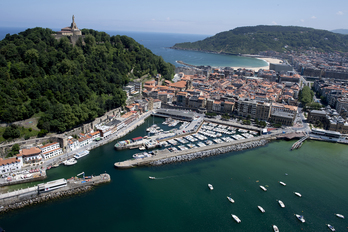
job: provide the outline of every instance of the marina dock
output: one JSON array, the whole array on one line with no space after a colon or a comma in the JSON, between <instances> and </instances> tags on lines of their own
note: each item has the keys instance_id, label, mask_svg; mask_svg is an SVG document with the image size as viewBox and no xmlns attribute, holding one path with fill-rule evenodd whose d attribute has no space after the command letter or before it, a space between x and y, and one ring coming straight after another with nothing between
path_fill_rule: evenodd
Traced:
<instances>
[{"instance_id":1,"label":"marina dock","mask_svg":"<svg viewBox=\"0 0 348 232\"><path fill-rule=\"evenodd\" d=\"M181 151L171 152L167 149L161 150L155 150L153 155L150 157L145 157L141 159L132 159L121 162L113 163L116 168L124 169L141 166L152 165L158 165L166 163L170 161L179 161L190 160L194 158L199 158L223 153L251 148L264 145L270 140L275 139L275 136L283 132L275 132L272 134L264 135L256 137L249 138L241 140L234 140L234 141L217 144L213 144L208 146L203 147L199 147L187 150Z\"/></svg>"}]
</instances>

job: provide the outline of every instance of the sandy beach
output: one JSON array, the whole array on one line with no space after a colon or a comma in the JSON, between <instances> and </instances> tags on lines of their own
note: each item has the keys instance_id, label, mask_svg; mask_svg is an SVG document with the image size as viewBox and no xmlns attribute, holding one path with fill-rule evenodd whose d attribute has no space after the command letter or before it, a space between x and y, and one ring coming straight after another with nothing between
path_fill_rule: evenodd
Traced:
<instances>
[{"instance_id":1,"label":"sandy beach","mask_svg":"<svg viewBox=\"0 0 348 232\"><path fill-rule=\"evenodd\" d=\"M277 64L282 63L282 60L274 58L264 57L261 58L259 57L256 58L259 59L263 60L269 64L266 66L258 67L232 67L233 69L237 69L241 68L242 69L246 69L250 70L257 71L260 69L270 70L269 69L269 65L271 63L275 63Z\"/></svg>"}]
</instances>

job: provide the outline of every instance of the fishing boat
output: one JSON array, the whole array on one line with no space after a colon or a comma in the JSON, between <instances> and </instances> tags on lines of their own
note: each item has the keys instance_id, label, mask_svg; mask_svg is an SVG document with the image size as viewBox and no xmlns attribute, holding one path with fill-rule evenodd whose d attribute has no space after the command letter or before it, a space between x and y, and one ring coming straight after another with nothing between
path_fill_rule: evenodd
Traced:
<instances>
[{"instance_id":1,"label":"fishing boat","mask_svg":"<svg viewBox=\"0 0 348 232\"><path fill-rule=\"evenodd\" d=\"M280 200L278 200L279 205L283 208L285 207L285 204Z\"/></svg>"},{"instance_id":2,"label":"fishing boat","mask_svg":"<svg viewBox=\"0 0 348 232\"><path fill-rule=\"evenodd\" d=\"M267 191L267 190L264 186L260 185L260 187L263 191Z\"/></svg>"},{"instance_id":3,"label":"fishing boat","mask_svg":"<svg viewBox=\"0 0 348 232\"><path fill-rule=\"evenodd\" d=\"M241 221L238 216L237 216L233 214L231 214L232 218L238 223L242 222Z\"/></svg>"},{"instance_id":4,"label":"fishing boat","mask_svg":"<svg viewBox=\"0 0 348 232\"><path fill-rule=\"evenodd\" d=\"M299 197L303 197L302 196L300 193L296 192L293 193Z\"/></svg>"},{"instance_id":5,"label":"fishing boat","mask_svg":"<svg viewBox=\"0 0 348 232\"><path fill-rule=\"evenodd\" d=\"M264 211L263 207L259 206L257 206L262 213L265 213L265 209Z\"/></svg>"},{"instance_id":6,"label":"fishing boat","mask_svg":"<svg viewBox=\"0 0 348 232\"><path fill-rule=\"evenodd\" d=\"M273 225L273 228L274 232L279 232L279 230L277 226L275 225Z\"/></svg>"},{"instance_id":7,"label":"fishing boat","mask_svg":"<svg viewBox=\"0 0 348 232\"><path fill-rule=\"evenodd\" d=\"M344 216L341 214L334 214L338 217L344 219Z\"/></svg>"},{"instance_id":8,"label":"fishing boat","mask_svg":"<svg viewBox=\"0 0 348 232\"><path fill-rule=\"evenodd\" d=\"M286 186L286 184L284 182L280 181L279 182L280 184L284 186Z\"/></svg>"},{"instance_id":9,"label":"fishing boat","mask_svg":"<svg viewBox=\"0 0 348 232\"><path fill-rule=\"evenodd\" d=\"M329 224L327 224L328 228L332 231L335 231L335 228Z\"/></svg>"},{"instance_id":10,"label":"fishing boat","mask_svg":"<svg viewBox=\"0 0 348 232\"><path fill-rule=\"evenodd\" d=\"M303 216L304 215L295 214L296 218L299 220L303 223L305 222L305 220Z\"/></svg>"},{"instance_id":11,"label":"fishing boat","mask_svg":"<svg viewBox=\"0 0 348 232\"><path fill-rule=\"evenodd\" d=\"M213 186L210 184L208 184L209 189L212 190L213 190Z\"/></svg>"},{"instance_id":12,"label":"fishing boat","mask_svg":"<svg viewBox=\"0 0 348 232\"><path fill-rule=\"evenodd\" d=\"M231 198L232 197L227 196L227 199L232 203L236 202Z\"/></svg>"}]
</instances>

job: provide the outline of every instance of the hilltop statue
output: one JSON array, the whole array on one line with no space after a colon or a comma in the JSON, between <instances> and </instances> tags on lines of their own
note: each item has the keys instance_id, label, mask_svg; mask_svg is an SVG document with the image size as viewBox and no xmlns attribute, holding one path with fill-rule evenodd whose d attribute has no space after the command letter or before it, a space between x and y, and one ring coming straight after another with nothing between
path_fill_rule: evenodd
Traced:
<instances>
[{"instance_id":1,"label":"hilltop statue","mask_svg":"<svg viewBox=\"0 0 348 232\"><path fill-rule=\"evenodd\" d=\"M73 14L72 19L72 23L76 23L74 21L75 17Z\"/></svg>"}]
</instances>

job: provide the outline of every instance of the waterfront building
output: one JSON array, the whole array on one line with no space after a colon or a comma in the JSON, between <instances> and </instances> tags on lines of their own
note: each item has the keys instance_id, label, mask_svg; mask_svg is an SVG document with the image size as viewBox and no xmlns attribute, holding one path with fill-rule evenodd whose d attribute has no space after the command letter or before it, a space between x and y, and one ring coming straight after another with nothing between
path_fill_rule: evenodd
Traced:
<instances>
[{"instance_id":1,"label":"waterfront building","mask_svg":"<svg viewBox=\"0 0 348 232\"><path fill-rule=\"evenodd\" d=\"M326 121L326 113L327 115L326 111L322 110L311 110L311 112L310 110L308 114L307 121L310 123L316 123L317 121L324 122Z\"/></svg>"},{"instance_id":2,"label":"waterfront building","mask_svg":"<svg viewBox=\"0 0 348 232\"><path fill-rule=\"evenodd\" d=\"M42 160L41 149L36 147L31 147L33 148L25 149L21 149L17 155L17 157L20 157L20 155L23 159L23 163L28 163L37 162Z\"/></svg>"},{"instance_id":3,"label":"waterfront building","mask_svg":"<svg viewBox=\"0 0 348 232\"><path fill-rule=\"evenodd\" d=\"M62 148L60 148L60 144L57 142L53 143L52 143L42 146L38 147L41 149L43 158L45 159L49 159L55 156L57 156L63 153Z\"/></svg>"},{"instance_id":4,"label":"waterfront building","mask_svg":"<svg viewBox=\"0 0 348 232\"><path fill-rule=\"evenodd\" d=\"M295 116L294 114L286 112L277 111L272 114L271 113L270 120L274 123L280 123L280 124L288 126L292 126Z\"/></svg>"},{"instance_id":5,"label":"waterfront building","mask_svg":"<svg viewBox=\"0 0 348 232\"><path fill-rule=\"evenodd\" d=\"M23 165L22 156L18 156L17 154L17 157L7 158L9 159L4 159L0 158L0 174L3 174L11 172L20 170L21 169Z\"/></svg>"}]
</instances>

